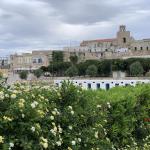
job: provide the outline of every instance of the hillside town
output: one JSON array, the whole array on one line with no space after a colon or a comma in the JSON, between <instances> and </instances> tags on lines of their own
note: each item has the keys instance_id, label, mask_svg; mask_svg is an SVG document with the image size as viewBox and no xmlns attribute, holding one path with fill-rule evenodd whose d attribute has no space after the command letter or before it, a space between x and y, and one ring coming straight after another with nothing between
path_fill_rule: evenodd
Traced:
<instances>
[{"instance_id":1,"label":"hillside town","mask_svg":"<svg viewBox=\"0 0 150 150\"><path fill-rule=\"evenodd\" d=\"M70 58L73 57L77 57L77 64L92 60L94 61L113 60L119 59L122 60L126 60L130 58L150 58L150 39L135 40L132 36L130 32L126 30L126 26L121 24L115 38L107 39L100 39L94 40L82 41L78 47L64 47L63 50L34 50L30 53L14 54L12 54L8 57L1 57L0 60L0 71L4 76L8 78L9 83L14 82L12 81L20 80L18 76L20 72L25 71L29 72L30 73L41 68L42 67L48 67L53 61L53 54L56 53L61 53L62 55L62 61L68 63L66 62L71 62ZM126 76L126 73L122 72L119 70L117 70L121 72L113 72L112 75L108 76L102 76L105 77L111 77L112 79L117 78L121 78L124 80ZM53 77L58 77L60 76L58 75L53 75ZM30 80L34 80L34 78L30 76ZM52 75L54 73L50 72L48 72ZM63 77L63 75L59 75L62 77ZM101 80L100 76L96 76L99 77ZM78 78L80 78L79 75Z\"/></svg>"},{"instance_id":2,"label":"hillside town","mask_svg":"<svg viewBox=\"0 0 150 150\"><path fill-rule=\"evenodd\" d=\"M150 22L150 1L146 0L41 0L0 0L0 150L150 150L150 34L149 30Z\"/></svg>"}]
</instances>

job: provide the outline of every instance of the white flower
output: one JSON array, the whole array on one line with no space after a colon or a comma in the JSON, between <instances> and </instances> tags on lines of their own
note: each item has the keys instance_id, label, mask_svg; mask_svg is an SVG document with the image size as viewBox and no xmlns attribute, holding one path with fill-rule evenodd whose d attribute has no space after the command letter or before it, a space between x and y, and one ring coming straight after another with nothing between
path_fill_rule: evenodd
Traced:
<instances>
[{"instance_id":1,"label":"white flower","mask_svg":"<svg viewBox=\"0 0 150 150\"><path fill-rule=\"evenodd\" d=\"M35 127L32 126L31 129L32 132L35 132Z\"/></svg>"},{"instance_id":2,"label":"white flower","mask_svg":"<svg viewBox=\"0 0 150 150\"><path fill-rule=\"evenodd\" d=\"M34 108L38 105L38 102L37 101L33 101L35 102L31 103L31 107Z\"/></svg>"},{"instance_id":3,"label":"white flower","mask_svg":"<svg viewBox=\"0 0 150 150\"><path fill-rule=\"evenodd\" d=\"M71 131L73 127L72 126L68 126L68 127Z\"/></svg>"},{"instance_id":4,"label":"white flower","mask_svg":"<svg viewBox=\"0 0 150 150\"><path fill-rule=\"evenodd\" d=\"M72 106L68 106L68 108L72 110Z\"/></svg>"},{"instance_id":5,"label":"white flower","mask_svg":"<svg viewBox=\"0 0 150 150\"><path fill-rule=\"evenodd\" d=\"M48 143L42 143L42 145L46 150L48 147Z\"/></svg>"},{"instance_id":6,"label":"white flower","mask_svg":"<svg viewBox=\"0 0 150 150\"><path fill-rule=\"evenodd\" d=\"M95 138L99 139L98 138L98 132L99 131L95 132Z\"/></svg>"},{"instance_id":7,"label":"white flower","mask_svg":"<svg viewBox=\"0 0 150 150\"><path fill-rule=\"evenodd\" d=\"M76 145L76 141L72 141L72 143L71 141L72 145Z\"/></svg>"},{"instance_id":8,"label":"white flower","mask_svg":"<svg viewBox=\"0 0 150 150\"><path fill-rule=\"evenodd\" d=\"M97 105L97 108L101 108L101 105Z\"/></svg>"},{"instance_id":9,"label":"white flower","mask_svg":"<svg viewBox=\"0 0 150 150\"><path fill-rule=\"evenodd\" d=\"M0 136L0 143L3 143L4 141L4 137Z\"/></svg>"},{"instance_id":10,"label":"white flower","mask_svg":"<svg viewBox=\"0 0 150 150\"><path fill-rule=\"evenodd\" d=\"M5 94L5 97L8 98L10 96L7 94Z\"/></svg>"},{"instance_id":11,"label":"white flower","mask_svg":"<svg viewBox=\"0 0 150 150\"><path fill-rule=\"evenodd\" d=\"M81 138L78 138L78 141L81 142Z\"/></svg>"},{"instance_id":12,"label":"white flower","mask_svg":"<svg viewBox=\"0 0 150 150\"><path fill-rule=\"evenodd\" d=\"M50 116L50 119L53 120L54 120L54 116Z\"/></svg>"},{"instance_id":13,"label":"white flower","mask_svg":"<svg viewBox=\"0 0 150 150\"><path fill-rule=\"evenodd\" d=\"M55 115L56 115L56 111L52 111L52 114Z\"/></svg>"},{"instance_id":14,"label":"white flower","mask_svg":"<svg viewBox=\"0 0 150 150\"><path fill-rule=\"evenodd\" d=\"M26 117L24 116L26 115L22 114L22 118Z\"/></svg>"},{"instance_id":15,"label":"white flower","mask_svg":"<svg viewBox=\"0 0 150 150\"><path fill-rule=\"evenodd\" d=\"M53 108L55 109L53 110L57 112L58 111L57 108Z\"/></svg>"},{"instance_id":16,"label":"white flower","mask_svg":"<svg viewBox=\"0 0 150 150\"><path fill-rule=\"evenodd\" d=\"M13 99L17 98L16 97L16 94L12 94L11 97Z\"/></svg>"},{"instance_id":17,"label":"white flower","mask_svg":"<svg viewBox=\"0 0 150 150\"><path fill-rule=\"evenodd\" d=\"M111 106L109 102L107 102L108 108L111 108Z\"/></svg>"},{"instance_id":18,"label":"white flower","mask_svg":"<svg viewBox=\"0 0 150 150\"><path fill-rule=\"evenodd\" d=\"M12 143L9 143L9 147L11 148L14 147L14 143L10 142Z\"/></svg>"},{"instance_id":19,"label":"white flower","mask_svg":"<svg viewBox=\"0 0 150 150\"><path fill-rule=\"evenodd\" d=\"M71 111L71 114L74 115L74 111Z\"/></svg>"},{"instance_id":20,"label":"white flower","mask_svg":"<svg viewBox=\"0 0 150 150\"><path fill-rule=\"evenodd\" d=\"M56 142L57 146L61 146L62 142L61 144L61 141L58 141Z\"/></svg>"},{"instance_id":21,"label":"white flower","mask_svg":"<svg viewBox=\"0 0 150 150\"><path fill-rule=\"evenodd\" d=\"M47 149L48 147L48 140L42 137L40 139L41 142L40 143L43 147L43 148Z\"/></svg>"}]
</instances>

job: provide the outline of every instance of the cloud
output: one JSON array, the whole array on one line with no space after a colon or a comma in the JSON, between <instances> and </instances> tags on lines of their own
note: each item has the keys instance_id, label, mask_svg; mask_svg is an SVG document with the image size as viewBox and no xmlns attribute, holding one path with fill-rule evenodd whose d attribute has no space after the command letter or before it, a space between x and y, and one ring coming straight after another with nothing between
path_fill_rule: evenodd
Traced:
<instances>
[{"instance_id":1,"label":"cloud","mask_svg":"<svg viewBox=\"0 0 150 150\"><path fill-rule=\"evenodd\" d=\"M150 34L147 32L149 28L150 6L150 1L144 0L127 0L125 1L119 0L57 0L1 0L0 3L0 50L0 56L8 54L25 50L26 51L30 51L33 49L50 49L52 48L59 49L64 46L77 44L83 40L90 39L115 37L116 32L120 24L126 24L129 29L133 32L136 38L146 37L150 36Z\"/></svg>"}]
</instances>

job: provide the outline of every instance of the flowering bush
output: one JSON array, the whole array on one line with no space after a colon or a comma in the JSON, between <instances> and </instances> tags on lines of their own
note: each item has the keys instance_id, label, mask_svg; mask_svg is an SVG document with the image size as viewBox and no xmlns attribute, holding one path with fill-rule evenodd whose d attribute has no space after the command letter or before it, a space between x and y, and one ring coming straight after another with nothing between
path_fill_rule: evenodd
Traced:
<instances>
[{"instance_id":1,"label":"flowering bush","mask_svg":"<svg viewBox=\"0 0 150 150\"><path fill-rule=\"evenodd\" d=\"M61 88L56 88L54 87L22 84L17 84L7 88L6 86L0 87L0 149L19 150L39 150L43 149L58 150L102 150L125 149L133 149L150 148L149 123L144 121L143 118L148 118L149 112L149 103L150 93L149 95L150 86L135 88L118 89L122 93L117 96L118 92L113 89L108 92L102 91L83 91L80 87L76 87L68 82L64 82Z\"/></svg>"}]
</instances>

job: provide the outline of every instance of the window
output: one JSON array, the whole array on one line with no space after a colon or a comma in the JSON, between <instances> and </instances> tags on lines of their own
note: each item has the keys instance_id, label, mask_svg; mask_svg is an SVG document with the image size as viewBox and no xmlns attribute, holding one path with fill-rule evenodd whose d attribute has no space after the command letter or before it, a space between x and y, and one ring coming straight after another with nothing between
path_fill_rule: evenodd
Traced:
<instances>
[{"instance_id":1,"label":"window","mask_svg":"<svg viewBox=\"0 0 150 150\"><path fill-rule=\"evenodd\" d=\"M78 83L80 84L78 85L82 87L82 83Z\"/></svg>"},{"instance_id":2,"label":"window","mask_svg":"<svg viewBox=\"0 0 150 150\"><path fill-rule=\"evenodd\" d=\"M106 53L108 50L109 49L105 49Z\"/></svg>"},{"instance_id":3,"label":"window","mask_svg":"<svg viewBox=\"0 0 150 150\"><path fill-rule=\"evenodd\" d=\"M136 52L137 48L137 47L134 48Z\"/></svg>"},{"instance_id":4,"label":"window","mask_svg":"<svg viewBox=\"0 0 150 150\"><path fill-rule=\"evenodd\" d=\"M33 59L33 63L36 63L36 59Z\"/></svg>"},{"instance_id":5,"label":"window","mask_svg":"<svg viewBox=\"0 0 150 150\"><path fill-rule=\"evenodd\" d=\"M119 86L118 82L117 84L116 82L115 86Z\"/></svg>"},{"instance_id":6,"label":"window","mask_svg":"<svg viewBox=\"0 0 150 150\"><path fill-rule=\"evenodd\" d=\"M149 50L149 47L145 48L148 50Z\"/></svg>"},{"instance_id":7,"label":"window","mask_svg":"<svg viewBox=\"0 0 150 150\"><path fill-rule=\"evenodd\" d=\"M123 43L126 43L126 38L124 36L123 41Z\"/></svg>"},{"instance_id":8,"label":"window","mask_svg":"<svg viewBox=\"0 0 150 150\"><path fill-rule=\"evenodd\" d=\"M139 48L142 50L143 50L143 47Z\"/></svg>"},{"instance_id":9,"label":"window","mask_svg":"<svg viewBox=\"0 0 150 150\"><path fill-rule=\"evenodd\" d=\"M91 83L88 83L88 89L91 89Z\"/></svg>"},{"instance_id":10,"label":"window","mask_svg":"<svg viewBox=\"0 0 150 150\"><path fill-rule=\"evenodd\" d=\"M38 60L38 63L42 63L42 59L40 57Z\"/></svg>"},{"instance_id":11,"label":"window","mask_svg":"<svg viewBox=\"0 0 150 150\"><path fill-rule=\"evenodd\" d=\"M106 90L109 90L110 88L110 86L108 82L106 85Z\"/></svg>"},{"instance_id":12,"label":"window","mask_svg":"<svg viewBox=\"0 0 150 150\"><path fill-rule=\"evenodd\" d=\"M100 89L100 83L97 83L97 89Z\"/></svg>"},{"instance_id":13,"label":"window","mask_svg":"<svg viewBox=\"0 0 150 150\"><path fill-rule=\"evenodd\" d=\"M130 85L126 83L125 86L126 86Z\"/></svg>"}]
</instances>

